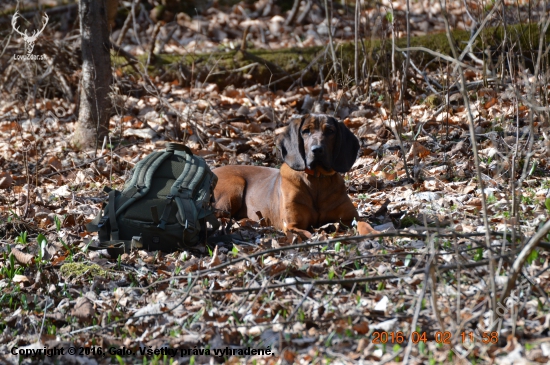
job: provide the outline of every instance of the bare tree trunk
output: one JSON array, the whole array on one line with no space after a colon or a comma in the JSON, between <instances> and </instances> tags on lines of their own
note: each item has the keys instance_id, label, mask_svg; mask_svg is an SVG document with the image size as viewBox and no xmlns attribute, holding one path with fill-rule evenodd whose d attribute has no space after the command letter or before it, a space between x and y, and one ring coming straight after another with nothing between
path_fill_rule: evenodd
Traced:
<instances>
[{"instance_id":1,"label":"bare tree trunk","mask_svg":"<svg viewBox=\"0 0 550 365\"><path fill-rule=\"evenodd\" d=\"M107 21L106 0L80 0L79 4L80 26L81 30L83 63L82 68L82 83L80 99L79 115L73 140L76 146L83 148L96 146L98 141L107 135L111 108L111 103L108 95L110 90L111 75L109 29Z\"/></svg>"}]
</instances>

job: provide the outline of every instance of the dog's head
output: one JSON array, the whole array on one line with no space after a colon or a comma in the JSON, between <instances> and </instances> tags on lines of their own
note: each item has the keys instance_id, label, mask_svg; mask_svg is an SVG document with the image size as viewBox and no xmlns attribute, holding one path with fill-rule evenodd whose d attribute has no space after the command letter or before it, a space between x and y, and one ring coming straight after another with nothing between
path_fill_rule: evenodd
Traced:
<instances>
[{"instance_id":1,"label":"dog's head","mask_svg":"<svg viewBox=\"0 0 550 365\"><path fill-rule=\"evenodd\" d=\"M349 171L356 159L359 148L359 141L351 131L342 123L330 116L318 114L309 114L291 122L277 140L277 145L282 155L283 160L293 169L298 171L311 170L324 173L330 173L335 171L343 173Z\"/></svg>"}]
</instances>

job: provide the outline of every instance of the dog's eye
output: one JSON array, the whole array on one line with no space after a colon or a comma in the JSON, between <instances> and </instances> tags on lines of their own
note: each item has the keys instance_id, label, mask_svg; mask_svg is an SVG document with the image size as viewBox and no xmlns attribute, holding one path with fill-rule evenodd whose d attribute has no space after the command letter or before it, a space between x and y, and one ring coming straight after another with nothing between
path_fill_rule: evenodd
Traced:
<instances>
[{"instance_id":1,"label":"dog's eye","mask_svg":"<svg viewBox=\"0 0 550 365\"><path fill-rule=\"evenodd\" d=\"M304 129L303 131L302 129L302 134L310 134L310 130L308 129Z\"/></svg>"},{"instance_id":2,"label":"dog's eye","mask_svg":"<svg viewBox=\"0 0 550 365\"><path fill-rule=\"evenodd\" d=\"M326 129L325 132L325 134L330 135L334 133L334 130L332 129Z\"/></svg>"}]
</instances>

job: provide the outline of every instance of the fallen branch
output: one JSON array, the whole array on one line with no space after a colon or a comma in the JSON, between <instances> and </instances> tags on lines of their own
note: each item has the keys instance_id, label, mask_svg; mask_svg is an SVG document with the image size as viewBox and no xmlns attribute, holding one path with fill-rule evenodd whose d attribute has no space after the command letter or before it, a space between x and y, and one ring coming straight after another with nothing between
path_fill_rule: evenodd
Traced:
<instances>
[{"instance_id":1,"label":"fallen branch","mask_svg":"<svg viewBox=\"0 0 550 365\"><path fill-rule=\"evenodd\" d=\"M517 257L513 265L510 273L505 287L502 292L500 300L500 304L505 305L506 301L515 285L518 276L525 262L533 250L539 245L542 238L546 236L550 231L550 219L529 241L521 251Z\"/></svg>"},{"instance_id":2,"label":"fallen branch","mask_svg":"<svg viewBox=\"0 0 550 365\"><path fill-rule=\"evenodd\" d=\"M403 275L384 275L378 276L343 279L330 279L308 280L297 280L291 283L284 283L252 288L244 288L221 291L222 290L212 290L208 292L211 294L221 294L219 295L251 292L255 292L263 289L274 289L299 285L338 285L362 283L395 279L400 279L420 274L426 274L426 269L422 268ZM437 270L441 272L450 271L459 268L472 268L489 265L490 260L484 260L474 263L458 264L438 266ZM494 257L495 258L505 258L514 257L517 253L517 251L513 251L508 254ZM131 288L134 290L137 288Z\"/></svg>"}]
</instances>

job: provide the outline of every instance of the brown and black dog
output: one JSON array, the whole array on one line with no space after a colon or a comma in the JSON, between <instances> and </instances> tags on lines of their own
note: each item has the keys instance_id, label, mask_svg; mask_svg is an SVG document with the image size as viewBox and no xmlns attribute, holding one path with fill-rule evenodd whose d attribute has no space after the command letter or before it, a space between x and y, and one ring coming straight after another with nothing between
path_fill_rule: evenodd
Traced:
<instances>
[{"instance_id":1,"label":"brown and black dog","mask_svg":"<svg viewBox=\"0 0 550 365\"><path fill-rule=\"evenodd\" d=\"M358 213L347 194L344 180L340 174L350 170L357 157L359 142L352 132L342 123L327 115L310 114L291 122L284 132L278 136L276 143L284 161L280 169L255 166L225 166L213 170L219 179L214 192L216 203L216 209L229 212L236 219L248 218L256 220L262 217L278 229L303 231L329 223L341 222L349 226L354 218L358 218Z\"/></svg>"}]
</instances>

